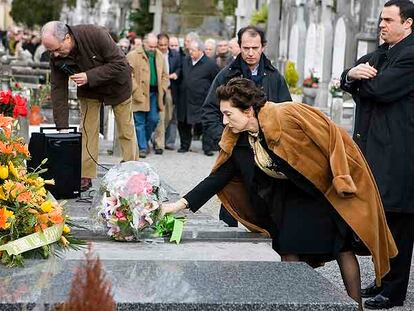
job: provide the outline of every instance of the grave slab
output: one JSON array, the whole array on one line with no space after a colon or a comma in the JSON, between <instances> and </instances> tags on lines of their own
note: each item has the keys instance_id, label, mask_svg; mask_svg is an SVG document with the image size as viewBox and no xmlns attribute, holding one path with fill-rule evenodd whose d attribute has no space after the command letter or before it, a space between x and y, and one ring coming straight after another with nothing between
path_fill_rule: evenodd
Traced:
<instances>
[{"instance_id":1,"label":"grave slab","mask_svg":"<svg viewBox=\"0 0 414 311\"><path fill-rule=\"evenodd\" d=\"M296 311L313 310L334 311L338 310L351 311L357 310L357 304L338 290L328 281L304 263L261 262L249 261L245 262L201 261L157 261L123 260L102 260L107 276L111 280L113 293L119 310L126 311L134 310L149 311L171 310L184 311L214 310L227 311L266 311L271 310ZM77 259L51 262L31 261L27 263L27 269L0 269L1 288L0 295L0 309L5 311L18 310L32 310L36 307L49 306L62 302L66 299L70 289L70 281L79 263Z\"/></svg>"}]
</instances>

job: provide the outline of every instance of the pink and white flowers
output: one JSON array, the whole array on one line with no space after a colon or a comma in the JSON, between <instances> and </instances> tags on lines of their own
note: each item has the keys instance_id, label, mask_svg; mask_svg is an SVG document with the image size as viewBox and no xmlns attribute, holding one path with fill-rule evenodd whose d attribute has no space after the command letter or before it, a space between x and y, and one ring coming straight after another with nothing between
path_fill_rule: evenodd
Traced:
<instances>
[{"instance_id":1,"label":"pink and white flowers","mask_svg":"<svg viewBox=\"0 0 414 311\"><path fill-rule=\"evenodd\" d=\"M108 230L107 234L116 240L127 241L136 240L140 240L140 233L146 228L154 224L158 217L161 200L165 196L165 192L160 186L160 181L159 177L151 167L146 162L130 161L118 165L110 169L103 178L101 183L100 194L95 201L95 206L98 212L99 217Z\"/></svg>"}]
</instances>

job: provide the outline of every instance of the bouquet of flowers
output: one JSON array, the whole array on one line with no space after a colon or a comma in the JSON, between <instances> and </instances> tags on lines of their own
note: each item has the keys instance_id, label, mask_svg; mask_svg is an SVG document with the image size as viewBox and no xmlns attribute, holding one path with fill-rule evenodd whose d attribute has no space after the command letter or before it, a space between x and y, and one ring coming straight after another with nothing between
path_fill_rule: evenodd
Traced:
<instances>
[{"instance_id":1,"label":"bouquet of flowers","mask_svg":"<svg viewBox=\"0 0 414 311\"><path fill-rule=\"evenodd\" d=\"M13 95L12 90L6 91L0 91L0 113L4 116L12 117L16 118L20 116L26 117L28 113L26 105L27 103L26 99L19 95L20 94Z\"/></svg>"},{"instance_id":2,"label":"bouquet of flowers","mask_svg":"<svg viewBox=\"0 0 414 311\"><path fill-rule=\"evenodd\" d=\"M98 213L98 219L104 224L107 231L107 235L116 240L121 241L126 241L141 240L143 232L149 231L161 236L171 234L176 237L178 236L178 240L174 239L178 244L181 235L183 223L183 219L168 215L160 219L160 208L162 200L166 197L166 191L161 187L159 177L153 169L146 162L131 161L122 163L110 169L102 179L99 195L95 197L94 206Z\"/></svg>"},{"instance_id":3,"label":"bouquet of flowers","mask_svg":"<svg viewBox=\"0 0 414 311\"><path fill-rule=\"evenodd\" d=\"M315 71L314 70L310 70L310 76L304 79L303 84L304 87L314 88L318 88L319 86L319 78L315 75Z\"/></svg>"},{"instance_id":4,"label":"bouquet of flowers","mask_svg":"<svg viewBox=\"0 0 414 311\"><path fill-rule=\"evenodd\" d=\"M14 135L14 126L17 121L10 117L6 117L0 114L0 259L3 264L10 266L23 265L24 257L40 257L47 258L50 254L59 252L59 248L63 249L69 247L77 249L82 242L77 240L70 235L70 222L62 207L45 189L45 184L53 184L53 180L45 180L38 175L45 171L39 168L31 173L27 172L23 162L29 158L28 149L22 138Z\"/></svg>"},{"instance_id":5,"label":"bouquet of flowers","mask_svg":"<svg viewBox=\"0 0 414 311\"><path fill-rule=\"evenodd\" d=\"M329 90L332 95L332 97L337 97L335 98L342 97L343 93L340 87L340 81L338 78L334 78L330 81L329 86Z\"/></svg>"}]
</instances>

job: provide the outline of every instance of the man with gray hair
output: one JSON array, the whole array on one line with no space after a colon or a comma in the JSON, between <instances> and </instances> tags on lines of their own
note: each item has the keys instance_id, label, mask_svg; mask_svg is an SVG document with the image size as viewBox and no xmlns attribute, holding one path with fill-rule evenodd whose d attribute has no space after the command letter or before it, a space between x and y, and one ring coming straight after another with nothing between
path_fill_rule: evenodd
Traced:
<instances>
[{"instance_id":1,"label":"man with gray hair","mask_svg":"<svg viewBox=\"0 0 414 311\"><path fill-rule=\"evenodd\" d=\"M189 55L189 51L190 45L194 40L200 40L199 35L195 32L190 32L185 36L184 43L184 47L186 55Z\"/></svg>"},{"instance_id":2,"label":"man with gray hair","mask_svg":"<svg viewBox=\"0 0 414 311\"><path fill-rule=\"evenodd\" d=\"M177 108L177 113L178 127L180 138L180 148L177 152L184 153L189 151L192 138L191 128L195 125L201 123L201 108L212 82L217 74L219 69L214 60L207 57L204 52L205 47L203 43L200 39L194 39L189 45L189 55L184 59L182 70L182 81L180 87L180 93L179 102ZM210 146L206 146L203 138L202 143L204 152L208 156L213 155Z\"/></svg>"},{"instance_id":3,"label":"man with gray hair","mask_svg":"<svg viewBox=\"0 0 414 311\"><path fill-rule=\"evenodd\" d=\"M210 58L214 59L216 55L216 40L212 39L213 38L209 38L204 42L205 48L205 52L206 56L210 57Z\"/></svg>"},{"instance_id":4,"label":"man with gray hair","mask_svg":"<svg viewBox=\"0 0 414 311\"><path fill-rule=\"evenodd\" d=\"M44 25L41 32L42 43L50 53L51 79L52 90L51 92L54 120L58 128L67 128L69 116L68 103L68 80L70 79L77 84L77 92L80 103L81 115L82 149L82 169L81 190L86 191L91 185L91 179L96 177L96 166L98 155L99 112L103 103L113 107L123 159L125 161L135 160L137 147L131 108L131 70L125 56L104 28L93 25L85 25L69 26L59 21L51 21Z\"/></svg>"}]
</instances>

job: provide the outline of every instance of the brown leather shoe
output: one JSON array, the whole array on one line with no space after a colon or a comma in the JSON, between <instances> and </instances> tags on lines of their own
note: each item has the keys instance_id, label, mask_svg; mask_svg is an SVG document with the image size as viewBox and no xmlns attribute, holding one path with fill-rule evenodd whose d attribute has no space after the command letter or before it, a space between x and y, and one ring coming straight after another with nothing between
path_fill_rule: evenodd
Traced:
<instances>
[{"instance_id":1,"label":"brown leather shoe","mask_svg":"<svg viewBox=\"0 0 414 311\"><path fill-rule=\"evenodd\" d=\"M92 183L91 178L81 178L81 182L80 187L81 192L82 192L86 191L92 187Z\"/></svg>"}]
</instances>

